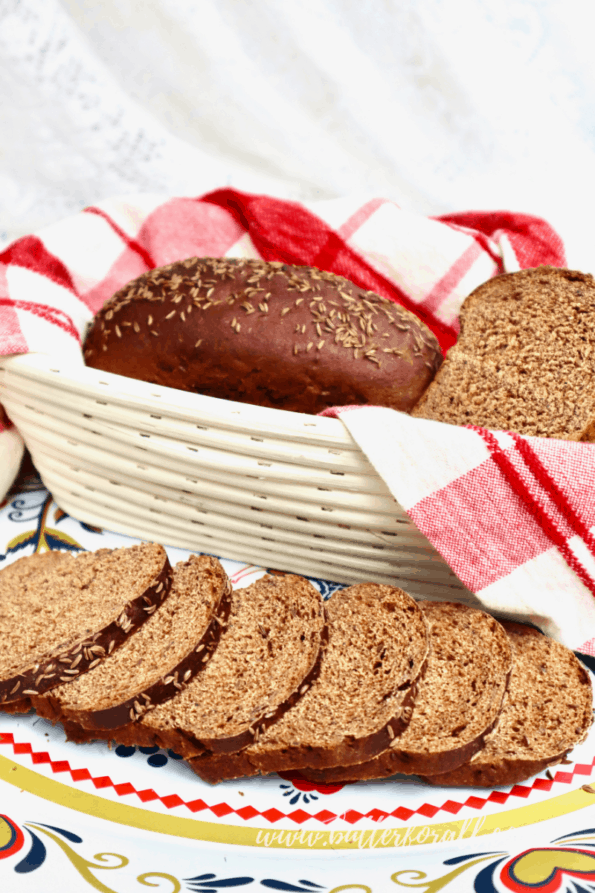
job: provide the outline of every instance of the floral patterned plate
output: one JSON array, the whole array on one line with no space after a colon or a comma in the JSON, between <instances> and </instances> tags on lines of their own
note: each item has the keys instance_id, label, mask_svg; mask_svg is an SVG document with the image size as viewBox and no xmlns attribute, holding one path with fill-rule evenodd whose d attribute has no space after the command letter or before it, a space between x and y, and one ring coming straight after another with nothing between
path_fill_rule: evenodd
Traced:
<instances>
[{"instance_id":1,"label":"floral patterned plate","mask_svg":"<svg viewBox=\"0 0 595 893\"><path fill-rule=\"evenodd\" d=\"M232 889L242 887L292 891L386 890L455 891L595 891L595 789L590 784L595 768L595 732L572 754L573 761L519 785L489 790L432 788L413 778L355 784L315 785L293 772L261 779L241 779L211 787L198 779L176 753L155 748L113 747L100 742L77 746L66 742L62 730L33 715L19 716L0 715L0 891L62 891L95 890L120 893L151 887L165 893ZM0 507L0 568L24 554L51 549L92 549L132 542L125 537L89 527L65 515L33 476ZM235 585L247 585L265 569L222 560ZM339 586L319 580L312 580L326 597ZM168 549L172 563L187 556L182 550Z\"/></svg>"}]
</instances>

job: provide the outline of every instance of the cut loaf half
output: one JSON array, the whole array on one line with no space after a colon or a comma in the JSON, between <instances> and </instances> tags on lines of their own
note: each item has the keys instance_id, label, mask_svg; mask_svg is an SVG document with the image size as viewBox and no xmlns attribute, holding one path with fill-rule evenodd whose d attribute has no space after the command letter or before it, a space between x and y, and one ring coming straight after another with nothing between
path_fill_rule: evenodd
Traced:
<instances>
[{"instance_id":1,"label":"cut loaf half","mask_svg":"<svg viewBox=\"0 0 595 893\"><path fill-rule=\"evenodd\" d=\"M226 778L260 774L309 766L323 767L361 762L385 750L409 721L415 694L415 685L424 665L428 650L427 624L420 609L413 599L397 587L375 584L360 584L335 593L326 604L328 623L328 644L323 654L319 675L300 700L266 731L255 737L255 742L238 754L208 755L190 760L190 765L203 779L213 783Z\"/></svg>"},{"instance_id":2,"label":"cut loaf half","mask_svg":"<svg viewBox=\"0 0 595 893\"><path fill-rule=\"evenodd\" d=\"M460 425L471 424L536 436L581 441L595 441L595 368L592 357L595 346L595 281L591 275L554 267L542 266L494 277L480 286L465 300L460 313L460 334L435 378L412 412L414 416Z\"/></svg>"},{"instance_id":3,"label":"cut loaf half","mask_svg":"<svg viewBox=\"0 0 595 893\"><path fill-rule=\"evenodd\" d=\"M180 562L174 569L171 590L167 599L151 613L147 622L116 651L93 669L69 683L64 683L46 694L32 698L32 704L40 715L53 721L63 721L70 740L84 741L99 737L96 731L107 731L106 738L111 737L111 730L138 719L156 706L172 698L199 672L204 670L216 647L227 621L230 605L231 585L217 558L193 555L185 562Z\"/></svg>"},{"instance_id":4,"label":"cut loaf half","mask_svg":"<svg viewBox=\"0 0 595 893\"><path fill-rule=\"evenodd\" d=\"M0 655L0 705L6 709L27 710L31 704L30 699L91 670L126 641L148 618L169 593L171 581L171 569L164 547L154 544L142 544L115 550L102 549L96 552L83 552L75 556L22 559L0 573L0 635L3 645Z\"/></svg>"},{"instance_id":5,"label":"cut loaf half","mask_svg":"<svg viewBox=\"0 0 595 893\"><path fill-rule=\"evenodd\" d=\"M389 748L372 760L357 765L319 770L303 768L302 773L309 780L327 782L344 782L387 777L397 774L432 774L453 769L470 759L483 745L486 734L490 732L499 715L512 664L511 650L505 630L494 618L483 612L459 603L439 602L419 602L430 627L430 648L425 672L420 680L410 722L404 731L390 743Z\"/></svg>"}]
</instances>

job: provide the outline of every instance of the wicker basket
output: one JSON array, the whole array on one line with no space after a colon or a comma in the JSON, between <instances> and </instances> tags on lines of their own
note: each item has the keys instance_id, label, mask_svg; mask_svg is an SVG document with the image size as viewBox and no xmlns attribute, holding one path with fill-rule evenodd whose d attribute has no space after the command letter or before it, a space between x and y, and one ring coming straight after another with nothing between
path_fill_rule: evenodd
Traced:
<instances>
[{"instance_id":1,"label":"wicker basket","mask_svg":"<svg viewBox=\"0 0 595 893\"><path fill-rule=\"evenodd\" d=\"M444 598L470 595L421 532L413 525L340 421L232 402L161 387L72 364L62 363L42 354L4 358L0 363L0 399L22 434L43 480L60 507L81 521L145 539L344 583L372 581L393 583L418 596Z\"/></svg>"}]
</instances>

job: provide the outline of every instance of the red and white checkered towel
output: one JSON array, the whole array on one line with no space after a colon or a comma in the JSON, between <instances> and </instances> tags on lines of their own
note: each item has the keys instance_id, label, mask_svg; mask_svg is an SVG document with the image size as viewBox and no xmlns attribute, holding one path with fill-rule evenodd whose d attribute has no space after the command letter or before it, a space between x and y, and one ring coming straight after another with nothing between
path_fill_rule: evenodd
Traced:
<instances>
[{"instance_id":1,"label":"red and white checkered towel","mask_svg":"<svg viewBox=\"0 0 595 893\"><path fill-rule=\"evenodd\" d=\"M191 255L257 257L328 269L413 310L433 329L445 351L456 340L461 302L476 286L497 273L545 264L565 265L561 238L541 219L508 212L471 212L428 218L404 211L392 202L378 199L364 203L348 199L302 204L223 189L198 198L137 197L106 202L11 244L0 256L0 354L41 352L75 356L81 363L80 338L89 319L115 290L144 271ZM405 510L465 583L488 607L531 619L568 646L595 655L595 535L595 445L562 442L478 429L458 428L375 407L344 407L331 411L342 419ZM15 451L16 433L0 425L0 465L6 469L9 450ZM5 490L10 473L0 483Z\"/></svg>"}]
</instances>

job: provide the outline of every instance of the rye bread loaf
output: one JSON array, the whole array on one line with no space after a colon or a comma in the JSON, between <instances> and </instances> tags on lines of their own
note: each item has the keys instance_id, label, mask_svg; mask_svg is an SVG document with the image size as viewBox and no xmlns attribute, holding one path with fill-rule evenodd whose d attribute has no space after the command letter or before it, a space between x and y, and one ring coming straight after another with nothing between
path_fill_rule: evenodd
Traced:
<instances>
[{"instance_id":1,"label":"rye bread loaf","mask_svg":"<svg viewBox=\"0 0 595 893\"><path fill-rule=\"evenodd\" d=\"M318 672L321 649L325 642L326 630L324 604L318 590L304 578L294 575L275 576L267 575L249 586L233 592L229 617L217 649L205 670L190 683L185 690L135 723L113 732L114 740L126 744L154 745L171 748L185 758L206 753L230 754L250 744L261 729L265 729L300 699Z\"/></svg>"},{"instance_id":2,"label":"rye bread loaf","mask_svg":"<svg viewBox=\"0 0 595 893\"><path fill-rule=\"evenodd\" d=\"M428 629L423 614L413 599L398 588L377 584L359 584L335 593L326 605L328 624L328 644L323 654L319 675L299 701L265 732L256 736L253 744L236 754L202 756L189 761L192 768L204 780L214 783L226 778L263 774L306 766L324 767L362 762L385 750L409 721L414 700L416 682L426 661L428 649Z\"/></svg>"},{"instance_id":3,"label":"rye bread loaf","mask_svg":"<svg viewBox=\"0 0 595 893\"><path fill-rule=\"evenodd\" d=\"M429 626L430 646L425 672L419 682L410 722L401 735L394 739L387 750L372 760L352 766L317 770L305 768L300 771L309 780L326 782L343 782L387 777L397 774L432 774L453 769L466 762L482 748L485 737L497 721L511 670L512 656L506 632L494 618L483 612L460 603L438 602L419 602Z\"/></svg>"},{"instance_id":4,"label":"rye bread loaf","mask_svg":"<svg viewBox=\"0 0 595 893\"><path fill-rule=\"evenodd\" d=\"M149 619L114 652L85 674L55 688L46 694L32 697L31 702L38 714L54 722L61 721L65 723L70 741L76 736L78 742L97 738L96 730L108 731L105 737L110 737L111 730L138 719L156 706L167 701L184 688L187 683L205 668L217 645L230 612L231 584L217 559L206 555L193 555L185 562L180 562L174 569L170 593L167 599L150 614Z\"/></svg>"},{"instance_id":5,"label":"rye bread loaf","mask_svg":"<svg viewBox=\"0 0 595 893\"><path fill-rule=\"evenodd\" d=\"M464 302L460 315L460 334L435 379L413 411L413 416L460 425L472 424L531 435L580 441L595 441L595 282L592 276L564 269L544 266L494 277L476 289Z\"/></svg>"},{"instance_id":6,"label":"rye bread loaf","mask_svg":"<svg viewBox=\"0 0 595 893\"><path fill-rule=\"evenodd\" d=\"M592 692L589 674L571 651L533 628L513 622L503 622L512 647L513 665L508 688L496 727L486 740L484 747L468 762L453 771L424 778L429 782L442 786L468 786L491 787L516 784L562 761L573 747L585 738L592 722Z\"/></svg>"},{"instance_id":7,"label":"rye bread loaf","mask_svg":"<svg viewBox=\"0 0 595 893\"><path fill-rule=\"evenodd\" d=\"M80 553L74 557L68 552L62 558L22 560L0 573L0 634L3 646L0 656L0 706L9 708L12 703L20 712L31 708L30 698L43 693L92 669L108 654L121 646L128 636L144 623L169 592L171 581L171 568L164 547L154 544L143 544L126 548Z\"/></svg>"},{"instance_id":8,"label":"rye bread loaf","mask_svg":"<svg viewBox=\"0 0 595 893\"><path fill-rule=\"evenodd\" d=\"M296 267L250 259L189 258L144 274L118 291L97 314L84 343L85 363L95 368L166 386L231 400L315 414L330 406L342 404L377 404L407 411L414 406L434 376L442 358L437 339L419 319L405 309L338 276L309 267Z\"/></svg>"}]
</instances>

